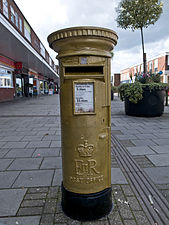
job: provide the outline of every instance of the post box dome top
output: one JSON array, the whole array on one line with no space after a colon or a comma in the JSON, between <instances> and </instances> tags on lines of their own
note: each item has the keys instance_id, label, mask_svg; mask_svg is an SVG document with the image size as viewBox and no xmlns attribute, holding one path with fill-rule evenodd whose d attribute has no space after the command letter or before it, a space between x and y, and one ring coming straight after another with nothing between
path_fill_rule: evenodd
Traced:
<instances>
[{"instance_id":1,"label":"post box dome top","mask_svg":"<svg viewBox=\"0 0 169 225\"><path fill-rule=\"evenodd\" d=\"M70 50L72 53L71 55L77 54L77 51L82 54L85 50L86 54L90 54L89 49L95 49L101 50L106 52L107 50L107 56L111 57L110 56L110 52L114 47L117 43L118 36L117 35L115 31L105 28L89 26L83 26L79 27L73 27L59 30L50 34L48 37L49 46L57 52L61 56L66 56L66 54L70 55Z\"/></svg>"}]
</instances>

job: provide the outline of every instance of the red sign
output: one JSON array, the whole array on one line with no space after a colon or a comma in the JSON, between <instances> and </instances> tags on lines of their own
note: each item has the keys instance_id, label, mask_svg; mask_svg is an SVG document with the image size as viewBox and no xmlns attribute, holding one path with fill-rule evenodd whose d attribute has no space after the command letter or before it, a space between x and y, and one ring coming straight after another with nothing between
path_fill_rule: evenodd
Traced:
<instances>
[{"instance_id":1,"label":"red sign","mask_svg":"<svg viewBox=\"0 0 169 225\"><path fill-rule=\"evenodd\" d=\"M15 62L15 68L19 70L23 69L22 68L22 62Z\"/></svg>"}]
</instances>

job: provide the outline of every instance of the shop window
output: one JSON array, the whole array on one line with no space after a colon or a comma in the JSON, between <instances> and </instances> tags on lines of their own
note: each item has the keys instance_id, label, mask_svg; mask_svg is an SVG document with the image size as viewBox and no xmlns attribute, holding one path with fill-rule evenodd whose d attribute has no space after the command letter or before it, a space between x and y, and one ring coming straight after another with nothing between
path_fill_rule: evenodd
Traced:
<instances>
[{"instance_id":1,"label":"shop window","mask_svg":"<svg viewBox=\"0 0 169 225\"><path fill-rule=\"evenodd\" d=\"M154 72L158 72L158 59L155 59L154 62Z\"/></svg>"},{"instance_id":2,"label":"shop window","mask_svg":"<svg viewBox=\"0 0 169 225\"><path fill-rule=\"evenodd\" d=\"M11 20L14 24L15 22L15 14L14 10L12 6L10 6L11 16Z\"/></svg>"},{"instance_id":3,"label":"shop window","mask_svg":"<svg viewBox=\"0 0 169 225\"><path fill-rule=\"evenodd\" d=\"M153 69L152 61L150 61L149 64L149 72L152 73L152 67Z\"/></svg>"},{"instance_id":4,"label":"shop window","mask_svg":"<svg viewBox=\"0 0 169 225\"><path fill-rule=\"evenodd\" d=\"M8 13L8 4L7 0L3 0L3 14L8 18L9 18Z\"/></svg>"},{"instance_id":5,"label":"shop window","mask_svg":"<svg viewBox=\"0 0 169 225\"><path fill-rule=\"evenodd\" d=\"M12 72L10 71L8 71L4 69L0 69L0 88L11 88L13 87Z\"/></svg>"},{"instance_id":6,"label":"shop window","mask_svg":"<svg viewBox=\"0 0 169 225\"><path fill-rule=\"evenodd\" d=\"M19 16L19 29L22 33L22 20Z\"/></svg>"},{"instance_id":7,"label":"shop window","mask_svg":"<svg viewBox=\"0 0 169 225\"><path fill-rule=\"evenodd\" d=\"M39 51L39 41L36 39L34 39L34 44L35 48Z\"/></svg>"},{"instance_id":8,"label":"shop window","mask_svg":"<svg viewBox=\"0 0 169 225\"><path fill-rule=\"evenodd\" d=\"M40 51L41 55L45 58L45 49L43 45L42 44L41 42L40 44Z\"/></svg>"},{"instance_id":9,"label":"shop window","mask_svg":"<svg viewBox=\"0 0 169 225\"><path fill-rule=\"evenodd\" d=\"M24 36L27 37L25 38L31 42L31 31L30 27L26 21L24 19Z\"/></svg>"}]
</instances>

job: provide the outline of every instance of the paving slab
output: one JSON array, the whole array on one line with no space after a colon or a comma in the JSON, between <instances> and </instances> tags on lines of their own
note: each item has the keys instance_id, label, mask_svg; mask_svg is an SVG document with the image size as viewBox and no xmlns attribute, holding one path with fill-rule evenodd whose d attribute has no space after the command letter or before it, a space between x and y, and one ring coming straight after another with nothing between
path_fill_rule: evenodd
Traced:
<instances>
[{"instance_id":1,"label":"paving slab","mask_svg":"<svg viewBox=\"0 0 169 225\"><path fill-rule=\"evenodd\" d=\"M157 155L147 155L147 158L156 166L169 166L169 154L157 154L159 155L155 154Z\"/></svg>"},{"instance_id":2,"label":"paving slab","mask_svg":"<svg viewBox=\"0 0 169 225\"><path fill-rule=\"evenodd\" d=\"M1 147L4 148L25 148L25 146L29 143L27 142L6 142L6 144Z\"/></svg>"},{"instance_id":3,"label":"paving slab","mask_svg":"<svg viewBox=\"0 0 169 225\"><path fill-rule=\"evenodd\" d=\"M54 130L51 130L47 131L39 131L35 134L38 136L45 135L54 135L56 131Z\"/></svg>"},{"instance_id":4,"label":"paving slab","mask_svg":"<svg viewBox=\"0 0 169 225\"><path fill-rule=\"evenodd\" d=\"M152 149L156 152L160 154L163 153L169 153L169 145L164 145L160 146L151 146Z\"/></svg>"},{"instance_id":5,"label":"paving slab","mask_svg":"<svg viewBox=\"0 0 169 225\"><path fill-rule=\"evenodd\" d=\"M52 185L53 186L59 185L60 186L62 182L63 178L62 180L62 169L56 169L55 172Z\"/></svg>"},{"instance_id":6,"label":"paving slab","mask_svg":"<svg viewBox=\"0 0 169 225\"><path fill-rule=\"evenodd\" d=\"M169 183L169 167L155 167L151 168L145 168L144 170L150 178L155 184L165 184Z\"/></svg>"},{"instance_id":7,"label":"paving slab","mask_svg":"<svg viewBox=\"0 0 169 225\"><path fill-rule=\"evenodd\" d=\"M142 211L135 211L133 212L137 222L137 224L142 225L151 225L151 224L146 217L144 212Z\"/></svg>"},{"instance_id":8,"label":"paving slab","mask_svg":"<svg viewBox=\"0 0 169 225\"><path fill-rule=\"evenodd\" d=\"M152 134L136 134L137 139L152 139L157 138Z\"/></svg>"},{"instance_id":9,"label":"paving slab","mask_svg":"<svg viewBox=\"0 0 169 225\"><path fill-rule=\"evenodd\" d=\"M39 225L40 221L40 218L42 217L38 216L27 216L23 217L18 217L4 218L0 218L0 225L2 224L3 225Z\"/></svg>"},{"instance_id":10,"label":"paving slab","mask_svg":"<svg viewBox=\"0 0 169 225\"><path fill-rule=\"evenodd\" d=\"M60 155L61 148L37 148L32 157L52 157L52 156L56 157Z\"/></svg>"},{"instance_id":11,"label":"paving slab","mask_svg":"<svg viewBox=\"0 0 169 225\"><path fill-rule=\"evenodd\" d=\"M8 142L15 141L13 142L18 141L19 141L24 137L22 136L6 136L2 138L1 139L0 141L5 141L3 142L10 141Z\"/></svg>"},{"instance_id":12,"label":"paving slab","mask_svg":"<svg viewBox=\"0 0 169 225\"><path fill-rule=\"evenodd\" d=\"M31 157L33 153L35 150L34 148L30 149L26 149L22 148L20 149L14 149L8 150L8 152L5 156L4 158L22 158Z\"/></svg>"},{"instance_id":13,"label":"paving slab","mask_svg":"<svg viewBox=\"0 0 169 225\"><path fill-rule=\"evenodd\" d=\"M160 146L165 145L169 145L169 139L162 139L156 138L158 139L153 139L153 140L156 144Z\"/></svg>"},{"instance_id":14,"label":"paving slab","mask_svg":"<svg viewBox=\"0 0 169 225\"><path fill-rule=\"evenodd\" d=\"M7 142L0 142L0 148L4 146Z\"/></svg>"},{"instance_id":15,"label":"paving slab","mask_svg":"<svg viewBox=\"0 0 169 225\"><path fill-rule=\"evenodd\" d=\"M139 156L143 155L156 154L149 146L138 146L136 147L127 147L127 149L131 155L141 155Z\"/></svg>"},{"instance_id":16,"label":"paving slab","mask_svg":"<svg viewBox=\"0 0 169 225\"><path fill-rule=\"evenodd\" d=\"M111 183L114 184L128 184L128 183L120 168L111 168Z\"/></svg>"},{"instance_id":17,"label":"paving slab","mask_svg":"<svg viewBox=\"0 0 169 225\"><path fill-rule=\"evenodd\" d=\"M13 185L13 187L34 187L49 186L51 185L54 172L54 170L37 170L33 171L22 171L21 173Z\"/></svg>"},{"instance_id":18,"label":"paving slab","mask_svg":"<svg viewBox=\"0 0 169 225\"><path fill-rule=\"evenodd\" d=\"M7 169L7 166L8 168L11 163L12 163L13 159L0 159L0 171L3 171Z\"/></svg>"},{"instance_id":19,"label":"paving slab","mask_svg":"<svg viewBox=\"0 0 169 225\"><path fill-rule=\"evenodd\" d=\"M41 141L43 137L41 134L41 136L37 136L35 135L33 136L24 136L22 139L22 141Z\"/></svg>"},{"instance_id":20,"label":"paving slab","mask_svg":"<svg viewBox=\"0 0 169 225\"><path fill-rule=\"evenodd\" d=\"M25 147L28 148L42 148L42 147L46 148L50 146L51 141L33 141L29 142L29 144Z\"/></svg>"},{"instance_id":21,"label":"paving slab","mask_svg":"<svg viewBox=\"0 0 169 225\"><path fill-rule=\"evenodd\" d=\"M131 140L132 143L136 146L151 146L159 144L156 142L155 143L155 139L153 143L153 141L148 139L143 139L145 140Z\"/></svg>"},{"instance_id":22,"label":"paving slab","mask_svg":"<svg viewBox=\"0 0 169 225\"><path fill-rule=\"evenodd\" d=\"M10 149L2 149L1 147L0 152L0 158L2 158L8 153Z\"/></svg>"},{"instance_id":23,"label":"paving slab","mask_svg":"<svg viewBox=\"0 0 169 225\"><path fill-rule=\"evenodd\" d=\"M61 157L46 157L43 161L41 166L40 169L61 169L62 167L62 161Z\"/></svg>"},{"instance_id":24,"label":"paving slab","mask_svg":"<svg viewBox=\"0 0 169 225\"><path fill-rule=\"evenodd\" d=\"M157 138L164 139L164 138L168 139L169 137L169 132L166 131L165 133L158 133L155 135Z\"/></svg>"},{"instance_id":25,"label":"paving slab","mask_svg":"<svg viewBox=\"0 0 169 225\"><path fill-rule=\"evenodd\" d=\"M39 168L42 161L42 158L18 158L20 159L15 159L9 167L8 170L29 170L33 169L31 170L37 169Z\"/></svg>"},{"instance_id":26,"label":"paving slab","mask_svg":"<svg viewBox=\"0 0 169 225\"><path fill-rule=\"evenodd\" d=\"M51 143L50 147L61 147L61 141L51 141Z\"/></svg>"},{"instance_id":27,"label":"paving slab","mask_svg":"<svg viewBox=\"0 0 169 225\"><path fill-rule=\"evenodd\" d=\"M0 188L10 188L14 182L15 180L18 176L20 172L18 171L9 171L7 172L0 172Z\"/></svg>"},{"instance_id":28,"label":"paving slab","mask_svg":"<svg viewBox=\"0 0 169 225\"><path fill-rule=\"evenodd\" d=\"M0 216L15 216L16 212L17 212L20 205L27 190L28 189L12 189L8 190L0 190L0 203L1 201L0 208ZM1 218L0 220L1 222Z\"/></svg>"},{"instance_id":29,"label":"paving slab","mask_svg":"<svg viewBox=\"0 0 169 225\"><path fill-rule=\"evenodd\" d=\"M124 134L126 135L115 135L117 139L122 140L130 140L128 139L133 140L138 138L134 135Z\"/></svg>"},{"instance_id":30,"label":"paving slab","mask_svg":"<svg viewBox=\"0 0 169 225\"><path fill-rule=\"evenodd\" d=\"M49 141L47 140L54 141L60 141L61 139L61 135L45 135L43 138L44 141Z\"/></svg>"}]
</instances>

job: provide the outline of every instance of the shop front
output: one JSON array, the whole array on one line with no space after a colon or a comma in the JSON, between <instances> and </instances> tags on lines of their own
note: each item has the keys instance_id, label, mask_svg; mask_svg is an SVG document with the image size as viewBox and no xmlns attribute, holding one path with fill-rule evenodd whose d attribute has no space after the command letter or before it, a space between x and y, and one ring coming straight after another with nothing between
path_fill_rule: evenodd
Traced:
<instances>
[{"instance_id":1,"label":"shop front","mask_svg":"<svg viewBox=\"0 0 169 225\"><path fill-rule=\"evenodd\" d=\"M48 94L49 92L48 81L46 79L44 82L44 94Z\"/></svg>"},{"instance_id":2,"label":"shop front","mask_svg":"<svg viewBox=\"0 0 169 225\"><path fill-rule=\"evenodd\" d=\"M29 95L29 78L28 74L27 74L22 71L22 73L18 74L15 75L16 79L16 97L28 97Z\"/></svg>"},{"instance_id":3,"label":"shop front","mask_svg":"<svg viewBox=\"0 0 169 225\"><path fill-rule=\"evenodd\" d=\"M15 94L15 88L14 71L15 65L13 61L5 57L0 55L0 102L5 101L12 100L14 98Z\"/></svg>"},{"instance_id":4,"label":"shop front","mask_svg":"<svg viewBox=\"0 0 169 225\"><path fill-rule=\"evenodd\" d=\"M13 83L14 83L13 76L13 70L10 69L12 68L8 68L6 67L0 66L0 102L3 101L12 100L14 98L15 94Z\"/></svg>"}]
</instances>

